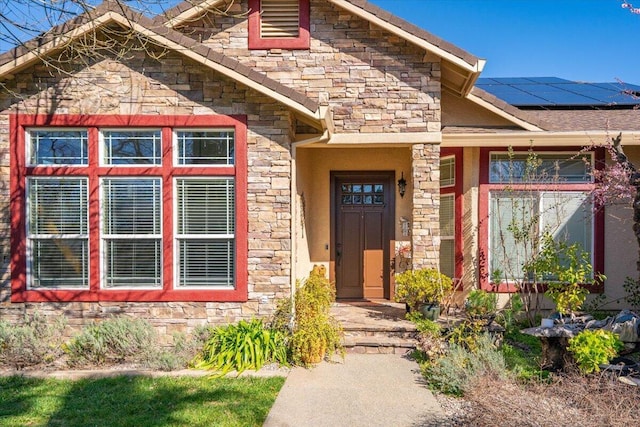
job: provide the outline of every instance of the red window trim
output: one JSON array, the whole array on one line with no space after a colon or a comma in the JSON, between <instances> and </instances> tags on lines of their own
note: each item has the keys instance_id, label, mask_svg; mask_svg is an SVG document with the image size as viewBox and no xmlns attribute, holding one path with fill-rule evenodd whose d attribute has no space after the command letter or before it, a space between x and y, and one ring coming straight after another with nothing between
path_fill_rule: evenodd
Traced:
<instances>
[{"instance_id":1,"label":"red window trim","mask_svg":"<svg viewBox=\"0 0 640 427\"><path fill-rule=\"evenodd\" d=\"M142 302L181 301L186 302L210 301L225 302L245 302L248 298L248 221L247 198L247 125L246 116L224 116L220 115L194 116L169 116L51 115L26 115L12 114L10 118L10 136L11 156L10 160L11 272L11 302L125 301ZM100 263L99 206L97 197L91 197L89 204L90 232L90 243L89 290L27 289L26 262L26 230L25 185L27 176L39 176L64 175L89 177L89 194L98 194L99 177L107 174L111 176L144 175L161 177L163 182L163 288L150 290L122 289L100 289ZM173 206L173 177L202 176L234 176L236 188L236 244L235 289L230 290L186 289L174 289ZM162 128L162 166L116 168L98 165L97 129L106 127L147 127ZM35 167L26 168L25 130L29 127L78 127L89 128L89 166ZM174 167L172 143L172 131L177 128L190 128L195 127L208 128L219 127L234 128L236 140L235 153L235 165L226 167Z\"/></svg>"},{"instance_id":2,"label":"red window trim","mask_svg":"<svg viewBox=\"0 0 640 427\"><path fill-rule=\"evenodd\" d=\"M441 148L440 157L448 157L453 156L455 160L455 182L454 186L446 187L440 189L440 194L455 194L454 198L455 218L454 217L455 225L454 243L455 251L455 278L462 279L464 272L464 252L462 227L464 202L463 191L463 148Z\"/></svg>"},{"instance_id":3,"label":"red window trim","mask_svg":"<svg viewBox=\"0 0 640 427\"><path fill-rule=\"evenodd\" d=\"M490 281L490 272L488 271L489 241L488 221L489 215L489 191L505 188L505 184L489 183L489 176L490 152L506 152L504 147L480 148L480 161L479 172L480 176L479 197L479 243L479 274L480 288L487 291L498 292L515 292L516 288L514 284L501 283L497 284ZM594 213L593 258L593 264L594 276L604 273L604 209L597 209ZM561 184L562 190L573 191L591 191L594 187L594 183L573 183L571 184ZM577 153L581 151L583 147L540 147L537 152L570 152ZM605 162L605 154L604 149L595 149L594 154L594 165L595 169L601 169ZM585 284L586 288L595 293L605 292L603 284L597 282L593 284ZM540 185L536 186L526 185L526 189L541 190L548 189L549 185ZM523 147L513 148L514 151L526 152L529 148ZM516 190L522 187L518 185L508 185ZM555 188L560 184L554 184Z\"/></svg>"},{"instance_id":4,"label":"red window trim","mask_svg":"<svg viewBox=\"0 0 640 427\"><path fill-rule=\"evenodd\" d=\"M310 4L309 0L299 0L299 36L295 38L262 38L260 28L260 20L261 0L249 0L248 35L248 47L250 50L269 49L276 49L301 50L310 48Z\"/></svg>"}]
</instances>

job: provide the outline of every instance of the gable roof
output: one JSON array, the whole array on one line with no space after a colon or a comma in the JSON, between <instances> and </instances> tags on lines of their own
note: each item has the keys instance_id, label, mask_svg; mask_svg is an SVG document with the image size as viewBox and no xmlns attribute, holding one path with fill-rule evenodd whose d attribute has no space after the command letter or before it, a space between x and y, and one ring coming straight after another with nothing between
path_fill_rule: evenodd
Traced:
<instances>
[{"instance_id":1,"label":"gable roof","mask_svg":"<svg viewBox=\"0 0 640 427\"><path fill-rule=\"evenodd\" d=\"M116 24L134 31L162 47L175 51L201 64L234 80L244 84L286 106L302 117L325 127L326 114L317 102L294 90L252 69L233 59L214 51L193 39L165 26L159 25L141 13L135 12L123 5L112 0L106 0L93 10L82 14L52 29L43 35L0 55L0 79L9 78L12 74L41 60L52 53L62 50L71 42L86 34L92 33L101 27L112 24Z\"/></svg>"},{"instance_id":2,"label":"gable roof","mask_svg":"<svg viewBox=\"0 0 640 427\"><path fill-rule=\"evenodd\" d=\"M409 22L365 0L326 0L329 2L415 45L441 58L442 62L441 73L441 82L446 88L460 96L464 96L470 92L476 80L482 71L485 61ZM163 23L168 27L174 28L186 23L204 14L210 9L222 4L225 0L203 0L195 5L193 0L183 2L170 9L163 14L155 18L156 23Z\"/></svg>"}]
</instances>

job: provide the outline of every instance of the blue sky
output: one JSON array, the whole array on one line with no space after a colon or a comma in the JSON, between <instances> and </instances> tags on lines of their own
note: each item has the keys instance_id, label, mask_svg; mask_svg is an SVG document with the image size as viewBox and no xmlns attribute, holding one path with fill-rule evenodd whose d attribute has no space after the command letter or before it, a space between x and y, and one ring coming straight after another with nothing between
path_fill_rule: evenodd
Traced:
<instances>
[{"instance_id":1,"label":"blue sky","mask_svg":"<svg viewBox=\"0 0 640 427\"><path fill-rule=\"evenodd\" d=\"M373 3L407 20L487 61L482 77L532 77L553 76L578 81L601 82L620 80L640 85L640 15L634 15L622 8L619 0L368 0ZM640 0L627 0L636 7L640 6Z\"/></svg>"},{"instance_id":2,"label":"blue sky","mask_svg":"<svg viewBox=\"0 0 640 427\"><path fill-rule=\"evenodd\" d=\"M482 77L533 77L552 76L580 81L599 82L621 80L628 83L640 84L640 15L634 15L621 7L621 0L368 0L373 3L413 23L487 61ZM21 4L13 0L0 0L0 9L17 7ZM169 8L181 0L162 0L163 8ZM8 50L9 46L0 39L0 51ZM636 5L640 7L640 0L626 0ZM33 16L34 11L18 11ZM101 0L89 0L96 3Z\"/></svg>"}]
</instances>

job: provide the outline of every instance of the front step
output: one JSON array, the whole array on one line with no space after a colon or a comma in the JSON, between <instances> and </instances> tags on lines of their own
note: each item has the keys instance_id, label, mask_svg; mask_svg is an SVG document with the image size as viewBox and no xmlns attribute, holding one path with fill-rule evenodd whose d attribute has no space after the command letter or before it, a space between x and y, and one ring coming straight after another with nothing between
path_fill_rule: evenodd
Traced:
<instances>
[{"instance_id":1,"label":"front step","mask_svg":"<svg viewBox=\"0 0 640 427\"><path fill-rule=\"evenodd\" d=\"M417 343L416 336L416 328L414 324L404 319L405 312L404 305L387 302L372 302L368 301L355 303L335 303L331 311L333 315L342 325L344 333L343 345L346 353L372 354L383 353L405 354L415 349Z\"/></svg>"}]
</instances>

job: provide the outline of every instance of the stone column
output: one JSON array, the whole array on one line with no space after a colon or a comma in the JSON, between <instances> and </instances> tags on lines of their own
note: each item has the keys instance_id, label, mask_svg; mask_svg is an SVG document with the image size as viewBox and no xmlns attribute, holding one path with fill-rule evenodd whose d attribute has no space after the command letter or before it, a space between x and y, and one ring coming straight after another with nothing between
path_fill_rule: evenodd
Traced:
<instances>
[{"instance_id":1,"label":"stone column","mask_svg":"<svg viewBox=\"0 0 640 427\"><path fill-rule=\"evenodd\" d=\"M439 168L440 146L435 144L414 144L412 148L412 180L411 184L413 189L412 224L412 246L413 256L412 261L414 269L425 268L438 268L439 261L440 236L439 232L440 176Z\"/></svg>"}]
</instances>

